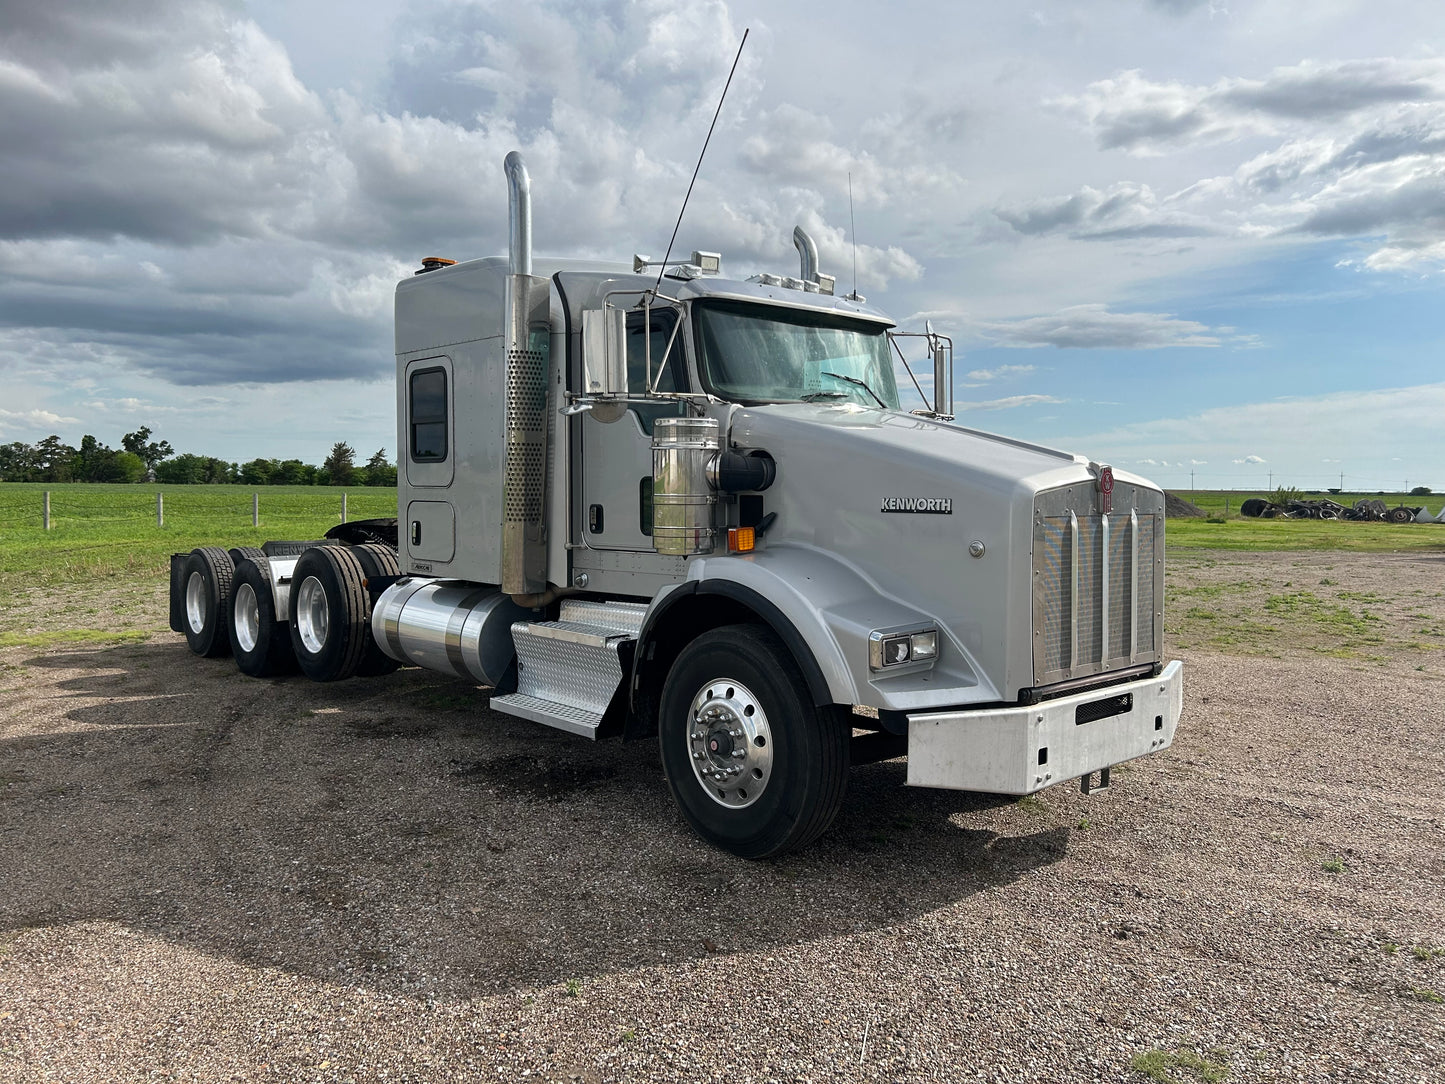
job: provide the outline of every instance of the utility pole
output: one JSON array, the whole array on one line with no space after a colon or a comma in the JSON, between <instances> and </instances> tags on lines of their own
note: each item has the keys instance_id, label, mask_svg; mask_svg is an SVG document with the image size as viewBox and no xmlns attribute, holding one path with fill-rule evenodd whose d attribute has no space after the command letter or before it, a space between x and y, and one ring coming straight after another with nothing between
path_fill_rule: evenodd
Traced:
<instances>
[{"instance_id":1,"label":"utility pole","mask_svg":"<svg viewBox=\"0 0 1445 1084\"><path fill-rule=\"evenodd\" d=\"M1191 482L1191 491L1194 491L1195 487L1195 471L1191 468L1190 474Z\"/></svg>"},{"instance_id":2,"label":"utility pole","mask_svg":"<svg viewBox=\"0 0 1445 1084\"><path fill-rule=\"evenodd\" d=\"M1272 475L1273 474L1272 469L1268 472L1269 476L1269 490L1273 492Z\"/></svg>"},{"instance_id":3,"label":"utility pole","mask_svg":"<svg viewBox=\"0 0 1445 1084\"><path fill-rule=\"evenodd\" d=\"M1344 475L1341 471L1340 478L1340 490L1342 494L1344 489L1343 482Z\"/></svg>"}]
</instances>

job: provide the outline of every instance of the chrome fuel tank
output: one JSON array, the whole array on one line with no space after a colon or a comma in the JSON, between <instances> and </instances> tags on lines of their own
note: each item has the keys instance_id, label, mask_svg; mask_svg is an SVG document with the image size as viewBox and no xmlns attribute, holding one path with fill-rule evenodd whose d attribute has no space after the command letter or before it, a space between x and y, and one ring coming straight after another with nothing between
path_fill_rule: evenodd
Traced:
<instances>
[{"instance_id":1,"label":"chrome fuel tank","mask_svg":"<svg viewBox=\"0 0 1445 1084\"><path fill-rule=\"evenodd\" d=\"M371 622L372 634L381 650L396 661L475 680L495 688L510 680L515 653L511 632L512 622L529 618L532 612L517 605L497 587L486 587L460 581L404 578L387 589L376 603Z\"/></svg>"}]
</instances>

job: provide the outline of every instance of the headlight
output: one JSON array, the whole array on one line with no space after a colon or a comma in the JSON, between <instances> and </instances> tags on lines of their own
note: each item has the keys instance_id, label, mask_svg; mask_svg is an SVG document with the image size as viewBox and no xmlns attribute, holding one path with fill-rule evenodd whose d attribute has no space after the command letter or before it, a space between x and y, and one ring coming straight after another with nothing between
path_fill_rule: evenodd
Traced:
<instances>
[{"instance_id":1,"label":"headlight","mask_svg":"<svg viewBox=\"0 0 1445 1084\"><path fill-rule=\"evenodd\" d=\"M930 664L936 659L938 650L938 634L936 628L909 632L896 632L875 631L870 634L870 670L881 670L913 664Z\"/></svg>"}]
</instances>

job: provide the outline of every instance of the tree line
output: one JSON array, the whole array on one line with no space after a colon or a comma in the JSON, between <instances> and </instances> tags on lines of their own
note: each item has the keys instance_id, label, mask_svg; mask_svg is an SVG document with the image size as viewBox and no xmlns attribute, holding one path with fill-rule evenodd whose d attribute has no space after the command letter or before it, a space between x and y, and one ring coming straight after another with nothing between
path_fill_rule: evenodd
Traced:
<instances>
[{"instance_id":1,"label":"tree line","mask_svg":"<svg viewBox=\"0 0 1445 1084\"><path fill-rule=\"evenodd\" d=\"M169 441L152 441L152 429L146 426L123 436L119 450L109 447L90 434L84 436L78 448L65 444L54 434L33 445L18 441L0 445L0 481L25 482L76 482L190 484L395 486L398 468L388 460L384 447L358 466L354 449L345 442L337 442L320 467L295 459L257 458L245 463L230 462L214 457L175 452Z\"/></svg>"}]
</instances>

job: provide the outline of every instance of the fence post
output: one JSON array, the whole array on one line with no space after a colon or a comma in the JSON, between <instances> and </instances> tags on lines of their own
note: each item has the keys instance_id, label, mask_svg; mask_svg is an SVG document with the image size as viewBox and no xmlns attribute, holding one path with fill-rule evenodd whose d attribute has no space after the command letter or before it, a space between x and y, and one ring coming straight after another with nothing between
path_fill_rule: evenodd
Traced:
<instances>
[{"instance_id":1,"label":"fence post","mask_svg":"<svg viewBox=\"0 0 1445 1084\"><path fill-rule=\"evenodd\" d=\"M164 526L163 494L159 491L156 493L157 501L156 511L157 517L157 524L158 528Z\"/></svg>"},{"instance_id":2,"label":"fence post","mask_svg":"<svg viewBox=\"0 0 1445 1084\"><path fill-rule=\"evenodd\" d=\"M343 523L347 522L347 495L344 491L342 495L341 512L341 522Z\"/></svg>"},{"instance_id":3,"label":"fence post","mask_svg":"<svg viewBox=\"0 0 1445 1084\"><path fill-rule=\"evenodd\" d=\"M259 527L259 496L257 492L253 492L252 512L253 528Z\"/></svg>"},{"instance_id":4,"label":"fence post","mask_svg":"<svg viewBox=\"0 0 1445 1084\"><path fill-rule=\"evenodd\" d=\"M44 529L48 532L51 528L51 491L44 491L44 500L43 519Z\"/></svg>"}]
</instances>

